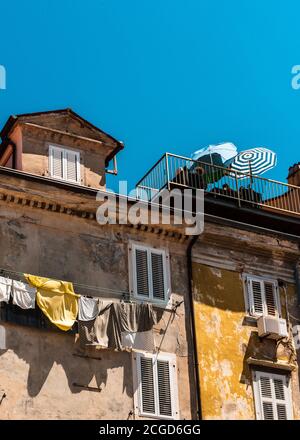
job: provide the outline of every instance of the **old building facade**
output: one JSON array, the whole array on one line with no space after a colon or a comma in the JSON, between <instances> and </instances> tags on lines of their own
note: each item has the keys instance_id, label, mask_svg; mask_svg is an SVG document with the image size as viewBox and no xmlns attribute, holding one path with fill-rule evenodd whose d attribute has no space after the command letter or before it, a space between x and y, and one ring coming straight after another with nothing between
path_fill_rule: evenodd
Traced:
<instances>
[{"instance_id":1,"label":"old building facade","mask_svg":"<svg viewBox=\"0 0 300 440\"><path fill-rule=\"evenodd\" d=\"M257 229L249 230L233 225L229 226L206 224L206 231L194 245L192 257L193 277L193 290L202 410L202 418L207 419L300 419L299 386L299 348L294 342L293 330L299 322L299 309L295 273L295 269L299 259L299 241ZM262 336L258 328L258 320L270 319L274 322L281 318L287 329L286 335L271 335L267 333Z\"/></svg>"},{"instance_id":2,"label":"old building facade","mask_svg":"<svg viewBox=\"0 0 300 440\"><path fill-rule=\"evenodd\" d=\"M76 328L66 333L48 324L36 306L36 310L23 310L10 302L1 302L0 395L0 419L134 419L145 418L188 419L195 417L194 366L189 315L188 278L186 252L188 241L181 229L166 225L159 228L143 228L126 225L98 225L95 216L100 203L96 201L97 189L105 190L105 166L123 146L69 110L10 118L2 132L0 184L1 223L0 230L1 240L0 267L2 276L16 280L24 280L23 273L72 282L76 293L118 303L151 303L156 312L157 320L153 327L154 347L120 350L100 349L98 345L82 346ZM138 261L139 250L143 258Z\"/></svg>"},{"instance_id":3,"label":"old building facade","mask_svg":"<svg viewBox=\"0 0 300 440\"><path fill-rule=\"evenodd\" d=\"M151 330L125 346L121 350L83 342L79 318L70 331L65 332L52 325L37 306L30 310L17 307L13 297L0 303L0 419L197 419L300 419L299 372L299 260L299 213L300 209L299 164L290 168L288 185L250 177L250 186L246 187L230 174L224 174L225 184L221 187L192 169L190 160L166 154L138 184L139 189L185 188L205 190L205 230L199 235L189 236L183 224L148 224L120 222L120 212L111 224L100 225L97 219L98 208L105 202L107 166L122 148L123 144L82 118L70 109L10 117L1 132L0 159L0 235L1 239L0 268L1 280L24 281L24 273L71 282L77 295L122 307L148 304L157 316ZM256 196L270 186L269 196ZM124 200L117 195L116 205L120 206Z\"/></svg>"},{"instance_id":4,"label":"old building facade","mask_svg":"<svg viewBox=\"0 0 300 440\"><path fill-rule=\"evenodd\" d=\"M190 268L191 292L193 299L192 316L196 342L196 355L198 391L198 415L204 419L300 419L299 396L299 268L300 208L299 163L290 168L287 184L266 179L259 176L239 174L217 166L166 153L137 184L142 188L155 188L158 192L162 186L157 174L166 176L163 184L169 189L192 189L196 198L196 190L202 189L204 193L205 221L203 233L191 238L188 250L188 264Z\"/></svg>"}]
</instances>

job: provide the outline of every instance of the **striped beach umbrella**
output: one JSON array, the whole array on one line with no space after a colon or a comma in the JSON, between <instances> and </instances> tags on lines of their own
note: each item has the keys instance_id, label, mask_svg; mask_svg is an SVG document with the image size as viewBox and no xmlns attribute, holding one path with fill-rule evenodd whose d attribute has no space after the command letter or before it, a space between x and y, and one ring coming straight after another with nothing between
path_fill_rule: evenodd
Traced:
<instances>
[{"instance_id":1,"label":"striped beach umbrella","mask_svg":"<svg viewBox=\"0 0 300 440\"><path fill-rule=\"evenodd\" d=\"M260 147L246 150L239 153L234 157L229 166L233 170L237 171L241 173L255 175L262 174L276 166L277 162L277 158L276 153L268 149ZM240 175L241 179L244 176Z\"/></svg>"}]
</instances>

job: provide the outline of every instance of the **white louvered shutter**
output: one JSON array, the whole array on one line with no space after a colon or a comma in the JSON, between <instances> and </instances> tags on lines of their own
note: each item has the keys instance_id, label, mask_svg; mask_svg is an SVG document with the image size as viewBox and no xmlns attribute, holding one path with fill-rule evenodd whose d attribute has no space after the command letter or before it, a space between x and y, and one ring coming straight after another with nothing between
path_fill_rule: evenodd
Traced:
<instances>
[{"instance_id":1,"label":"white louvered shutter","mask_svg":"<svg viewBox=\"0 0 300 440\"><path fill-rule=\"evenodd\" d=\"M258 419L267 420L283 420L292 419L292 406L290 392L288 385L289 377L285 375L262 372L256 372L254 373L256 388L254 388L255 392L256 415Z\"/></svg>"},{"instance_id":2,"label":"white louvered shutter","mask_svg":"<svg viewBox=\"0 0 300 440\"><path fill-rule=\"evenodd\" d=\"M160 357L156 354L150 355L145 355L141 354L137 354L137 362L139 382L138 384L139 392L139 404L140 414L145 415L153 416L165 419L173 419L178 418L177 399L177 383L175 373L175 363L172 359L165 356Z\"/></svg>"},{"instance_id":3,"label":"white louvered shutter","mask_svg":"<svg viewBox=\"0 0 300 440\"><path fill-rule=\"evenodd\" d=\"M140 366L141 388L141 400L142 412L146 414L146 413L154 415L156 414L155 395L154 375L152 358L144 357L140 357Z\"/></svg>"},{"instance_id":4,"label":"white louvered shutter","mask_svg":"<svg viewBox=\"0 0 300 440\"><path fill-rule=\"evenodd\" d=\"M161 253L157 253L151 250L151 258L152 280L152 286L153 298L159 300L163 301L166 299L165 284L165 274L163 254Z\"/></svg>"},{"instance_id":5,"label":"white louvered shutter","mask_svg":"<svg viewBox=\"0 0 300 440\"><path fill-rule=\"evenodd\" d=\"M135 248L135 264L136 286L136 291L137 295L143 296L145 297L149 297L149 285L148 262L148 254L147 249L143 249Z\"/></svg>"},{"instance_id":6,"label":"white louvered shutter","mask_svg":"<svg viewBox=\"0 0 300 440\"><path fill-rule=\"evenodd\" d=\"M276 282L272 280L265 280L253 277L247 277L247 288L248 302L250 314L258 316L262 315L269 316L280 316L280 307L278 287Z\"/></svg>"},{"instance_id":7,"label":"white louvered shutter","mask_svg":"<svg viewBox=\"0 0 300 440\"><path fill-rule=\"evenodd\" d=\"M261 397L263 412L263 419L266 420L274 420L275 417L273 403L272 389L272 385L271 378L267 376L261 376L259 380L259 382Z\"/></svg>"},{"instance_id":8,"label":"white louvered shutter","mask_svg":"<svg viewBox=\"0 0 300 440\"><path fill-rule=\"evenodd\" d=\"M171 394L170 371L170 362L162 360L157 360L157 377L158 389L159 411L159 415L163 416L167 416L172 417L172 403Z\"/></svg>"},{"instance_id":9,"label":"white louvered shutter","mask_svg":"<svg viewBox=\"0 0 300 440\"><path fill-rule=\"evenodd\" d=\"M59 148L54 147L50 147L49 149L50 161L50 173L51 177L53 177L63 179L63 150Z\"/></svg>"},{"instance_id":10,"label":"white louvered shutter","mask_svg":"<svg viewBox=\"0 0 300 440\"><path fill-rule=\"evenodd\" d=\"M276 295L276 291L274 283L270 282L264 282L264 286L265 302L266 312L268 315L275 316L278 314L277 307Z\"/></svg>"},{"instance_id":11,"label":"white louvered shutter","mask_svg":"<svg viewBox=\"0 0 300 440\"><path fill-rule=\"evenodd\" d=\"M80 181L80 177L79 172L80 168L79 157L79 153L71 151L65 150L65 176L66 180L75 182L79 182Z\"/></svg>"},{"instance_id":12,"label":"white louvered shutter","mask_svg":"<svg viewBox=\"0 0 300 440\"><path fill-rule=\"evenodd\" d=\"M276 409L277 415L277 419L280 420L287 420L288 418L288 414L287 407L288 403L287 401L285 387L286 389L286 378L278 379L280 378L275 378L273 379L275 398Z\"/></svg>"},{"instance_id":13,"label":"white louvered shutter","mask_svg":"<svg viewBox=\"0 0 300 440\"><path fill-rule=\"evenodd\" d=\"M263 303L263 298L262 285L260 281L252 279L248 279L248 294L250 309L251 314L263 314L264 310Z\"/></svg>"}]
</instances>

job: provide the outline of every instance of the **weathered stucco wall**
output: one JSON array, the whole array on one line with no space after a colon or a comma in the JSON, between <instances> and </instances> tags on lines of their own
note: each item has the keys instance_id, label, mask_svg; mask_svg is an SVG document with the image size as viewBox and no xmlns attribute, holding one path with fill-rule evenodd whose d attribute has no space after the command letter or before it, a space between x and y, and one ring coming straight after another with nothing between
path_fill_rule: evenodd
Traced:
<instances>
[{"instance_id":1,"label":"weathered stucco wall","mask_svg":"<svg viewBox=\"0 0 300 440\"><path fill-rule=\"evenodd\" d=\"M217 269L203 264L193 263L194 302L196 326L202 409L203 419L255 419L251 372L247 360L250 356L255 358L275 361L279 360L288 362L291 351L284 345L279 345L276 349L276 342L271 340L257 338L257 328L255 322L247 321L246 316L242 277L241 273L224 269ZM299 391L298 372L293 372L292 377L292 388L295 418L300 418L299 405ZM296 300L294 284L288 284L287 294L289 306L292 307ZM285 298L281 291L281 306L285 317Z\"/></svg>"},{"instance_id":2,"label":"weathered stucco wall","mask_svg":"<svg viewBox=\"0 0 300 440\"><path fill-rule=\"evenodd\" d=\"M190 419L193 413L194 401L191 347L187 330L189 317L187 290L186 244L166 236L150 233L125 226L99 226L96 221L82 218L0 201L0 268L36 274L99 287L96 291L80 289L78 293L101 296L101 287L113 289L117 292L129 290L128 263L128 242L133 240L169 249L170 255L172 289L174 301L185 299L174 314L169 309L159 314L159 321L154 330L156 347L163 351L176 354L179 383L179 399L180 417ZM7 336L7 349L0 351L0 399L3 392L7 395L0 406L0 419L13 418L126 418L133 405L131 354L111 352L106 350L82 352L72 335L67 335L62 332L56 333L3 322ZM73 387L74 382L92 387L101 386L102 392L98 392ZM83 358L73 354L88 356L93 358ZM98 356L100 360L91 359Z\"/></svg>"},{"instance_id":3,"label":"weathered stucco wall","mask_svg":"<svg viewBox=\"0 0 300 440\"><path fill-rule=\"evenodd\" d=\"M71 136L49 131L42 129L29 126L21 126L21 128L17 127L15 131L20 131L22 135L17 137L12 134L11 138L14 139L17 145L17 155L19 156L18 167L24 171L38 175L49 177L49 161L48 156L49 144L57 145L67 148L73 149L80 152L81 164L80 163L81 184L87 186L95 188L105 188L105 157L107 153L107 149L103 145L76 138Z\"/></svg>"},{"instance_id":4,"label":"weathered stucco wall","mask_svg":"<svg viewBox=\"0 0 300 440\"><path fill-rule=\"evenodd\" d=\"M93 353L98 359L92 359L76 356L74 341L74 336L61 333L55 333L16 325L4 324L6 329L8 350L0 350L0 399L4 392L6 396L0 406L0 419L99 419L104 418L119 419L127 419L133 407L132 398L132 371L130 354L113 352ZM101 392L81 388L73 384L101 388Z\"/></svg>"}]
</instances>

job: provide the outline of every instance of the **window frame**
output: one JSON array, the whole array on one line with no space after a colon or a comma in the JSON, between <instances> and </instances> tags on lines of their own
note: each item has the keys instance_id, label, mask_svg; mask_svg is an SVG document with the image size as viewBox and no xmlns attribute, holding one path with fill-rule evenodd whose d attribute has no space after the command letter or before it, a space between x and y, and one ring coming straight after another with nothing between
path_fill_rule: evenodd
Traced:
<instances>
[{"instance_id":1,"label":"window frame","mask_svg":"<svg viewBox=\"0 0 300 440\"><path fill-rule=\"evenodd\" d=\"M134 398L134 411L136 415L142 418L158 419L163 420L179 420L178 380L177 379L177 372L176 355L169 353L151 353L142 351L134 350L132 354L133 372ZM170 388L171 402L172 416L162 415L159 414L159 400L158 396L159 392L157 374L157 369L156 365L153 361L164 361L169 363ZM141 365L140 361L142 357L152 360L154 384L155 413L143 412L141 384L142 386L141 375Z\"/></svg>"},{"instance_id":2,"label":"window frame","mask_svg":"<svg viewBox=\"0 0 300 440\"><path fill-rule=\"evenodd\" d=\"M253 318L257 319L262 316L276 318L282 318L281 304L280 299L280 294L279 289L278 280L274 278L266 276L260 276L249 274L243 275L244 298L245 302L245 306L247 315ZM276 310L276 316L268 314L267 309L267 305L265 297L265 289L263 292L264 297L262 302L264 311L261 313L251 311L251 302L253 301L252 284L250 284L254 281L259 282L261 285L265 283L269 283L273 285L275 294Z\"/></svg>"},{"instance_id":3,"label":"window frame","mask_svg":"<svg viewBox=\"0 0 300 440\"><path fill-rule=\"evenodd\" d=\"M170 259L168 250L165 248L156 248L152 246L142 243L130 241L128 249L129 253L129 283L130 291L136 299L143 302L148 302L160 306L166 306L169 304L171 297L171 288L170 265ZM164 279L164 300L153 297L153 291L151 257L151 252L162 255ZM141 295L137 294L137 284L136 261L136 250L147 251L148 286L149 290L149 296Z\"/></svg>"},{"instance_id":4,"label":"window frame","mask_svg":"<svg viewBox=\"0 0 300 440\"><path fill-rule=\"evenodd\" d=\"M261 370L254 369L252 372L252 380L254 403L255 411L255 415L257 420L264 420L263 399L261 395L260 384L259 380L261 376L268 377L272 380L271 385L272 391L274 388L274 379L279 379L284 381L284 388L285 400L283 401L286 407L287 420L293 420L293 405L291 389L291 374L287 373L270 372ZM269 398L272 404L273 412L274 414L274 407L277 403L278 399ZM277 418L273 420L279 420ZM276 414L277 416L277 409Z\"/></svg>"},{"instance_id":5,"label":"window frame","mask_svg":"<svg viewBox=\"0 0 300 440\"><path fill-rule=\"evenodd\" d=\"M81 155L80 151L65 147L57 144L49 143L48 146L48 157L49 177L58 180L77 184L81 184ZM76 158L76 168L77 180L67 179L67 153L71 153L75 154ZM53 173L53 152L54 150L62 152L62 177L54 176Z\"/></svg>"}]
</instances>

